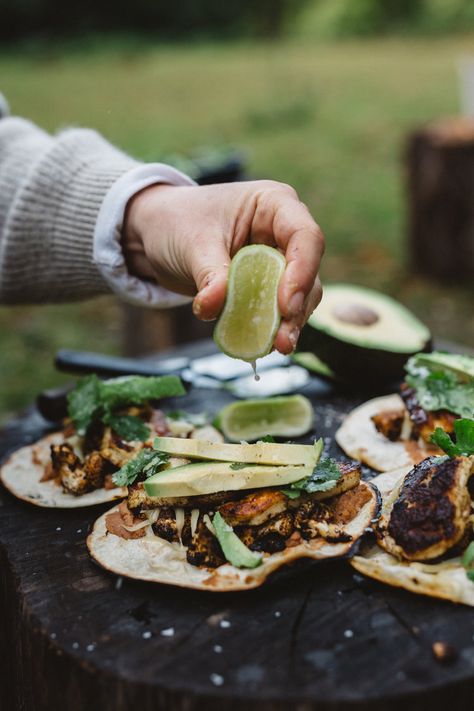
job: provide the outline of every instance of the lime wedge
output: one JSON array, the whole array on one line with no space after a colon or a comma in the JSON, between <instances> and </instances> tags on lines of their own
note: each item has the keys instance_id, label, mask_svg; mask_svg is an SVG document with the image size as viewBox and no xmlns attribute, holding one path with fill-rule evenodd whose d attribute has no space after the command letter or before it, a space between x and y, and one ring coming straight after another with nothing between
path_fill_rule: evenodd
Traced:
<instances>
[{"instance_id":1,"label":"lime wedge","mask_svg":"<svg viewBox=\"0 0 474 711\"><path fill-rule=\"evenodd\" d=\"M293 395L263 399L242 401L229 404L220 411L216 423L228 440L236 442L243 441L254 441L266 435L285 437L301 436L311 429L313 422L313 409L309 400L301 395Z\"/></svg>"},{"instance_id":2,"label":"lime wedge","mask_svg":"<svg viewBox=\"0 0 474 711\"><path fill-rule=\"evenodd\" d=\"M284 256L274 248L262 245L251 245L240 249L232 260L230 267L225 305L214 331L214 340L221 350L228 355L252 363L270 352L281 319L278 307L277 293L279 282L285 268L286 262Z\"/></svg>"}]
</instances>

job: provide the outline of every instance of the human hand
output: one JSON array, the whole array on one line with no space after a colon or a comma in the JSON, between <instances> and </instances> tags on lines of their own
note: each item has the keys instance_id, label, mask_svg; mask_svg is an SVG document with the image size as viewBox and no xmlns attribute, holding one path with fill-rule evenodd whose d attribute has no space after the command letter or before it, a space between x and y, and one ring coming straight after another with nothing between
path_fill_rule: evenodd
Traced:
<instances>
[{"instance_id":1,"label":"human hand","mask_svg":"<svg viewBox=\"0 0 474 711\"><path fill-rule=\"evenodd\" d=\"M187 295L195 295L193 309L196 316L203 320L212 320L218 316L224 305L229 264L231 259L240 248L250 243L265 244L279 249L285 256L287 264L279 286L278 301L282 320L274 342L275 348L285 354L294 350L302 327L321 299L322 292L318 272L324 248L324 236L293 188L274 181L252 181L204 186L188 186L152 185L134 196L127 207L123 232L123 247L130 271L140 277L155 280L170 290Z\"/></svg>"}]
</instances>

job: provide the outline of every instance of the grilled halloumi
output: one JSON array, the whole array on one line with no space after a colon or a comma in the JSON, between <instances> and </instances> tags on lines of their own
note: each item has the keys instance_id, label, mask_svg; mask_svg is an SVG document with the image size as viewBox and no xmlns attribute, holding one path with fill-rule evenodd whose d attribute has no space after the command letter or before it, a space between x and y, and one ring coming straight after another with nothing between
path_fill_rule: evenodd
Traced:
<instances>
[{"instance_id":1,"label":"grilled halloumi","mask_svg":"<svg viewBox=\"0 0 474 711\"><path fill-rule=\"evenodd\" d=\"M424 460L413 468L384 502L382 513L376 529L377 540L381 547L398 558L413 561L431 560L440 557L459 542L465 534L471 512L471 499L468 488L468 480L474 472L474 456L450 458L444 457L431 457Z\"/></svg>"}]
</instances>

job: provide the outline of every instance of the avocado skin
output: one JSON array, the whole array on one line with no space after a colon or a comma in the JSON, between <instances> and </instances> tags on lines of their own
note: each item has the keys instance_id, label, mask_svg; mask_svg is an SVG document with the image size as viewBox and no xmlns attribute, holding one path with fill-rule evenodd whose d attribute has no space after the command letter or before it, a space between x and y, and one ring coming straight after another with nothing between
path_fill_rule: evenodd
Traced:
<instances>
[{"instance_id":1,"label":"avocado skin","mask_svg":"<svg viewBox=\"0 0 474 711\"><path fill-rule=\"evenodd\" d=\"M364 380L368 385L376 383L387 383L401 380L404 376L404 367L408 359L418 351L411 351L404 353L390 351L382 348L369 348L344 341L308 324L302 330L299 341L299 349L311 351L330 367L334 372L338 379L351 383L357 383L362 388ZM432 352L432 342L430 338L421 352Z\"/></svg>"}]
</instances>

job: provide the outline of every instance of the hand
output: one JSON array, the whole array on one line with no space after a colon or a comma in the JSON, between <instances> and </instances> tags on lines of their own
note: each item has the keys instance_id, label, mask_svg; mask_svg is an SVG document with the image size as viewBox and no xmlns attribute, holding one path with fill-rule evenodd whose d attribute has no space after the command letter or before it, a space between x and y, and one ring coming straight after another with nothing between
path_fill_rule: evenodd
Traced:
<instances>
[{"instance_id":1,"label":"hand","mask_svg":"<svg viewBox=\"0 0 474 711\"><path fill-rule=\"evenodd\" d=\"M302 327L321 299L322 293L318 273L324 247L323 234L294 190L287 185L271 181L254 181L204 186L179 187L167 185L150 186L133 197L127 208L123 233L123 246L130 271L143 278L155 280L172 291L195 296L193 306L194 314L203 320L211 320L217 317L224 305L228 270L231 259L240 248L249 243L266 244L278 248L285 256L287 265L279 286L278 299L282 320L273 345L284 354L294 350Z\"/></svg>"}]
</instances>

